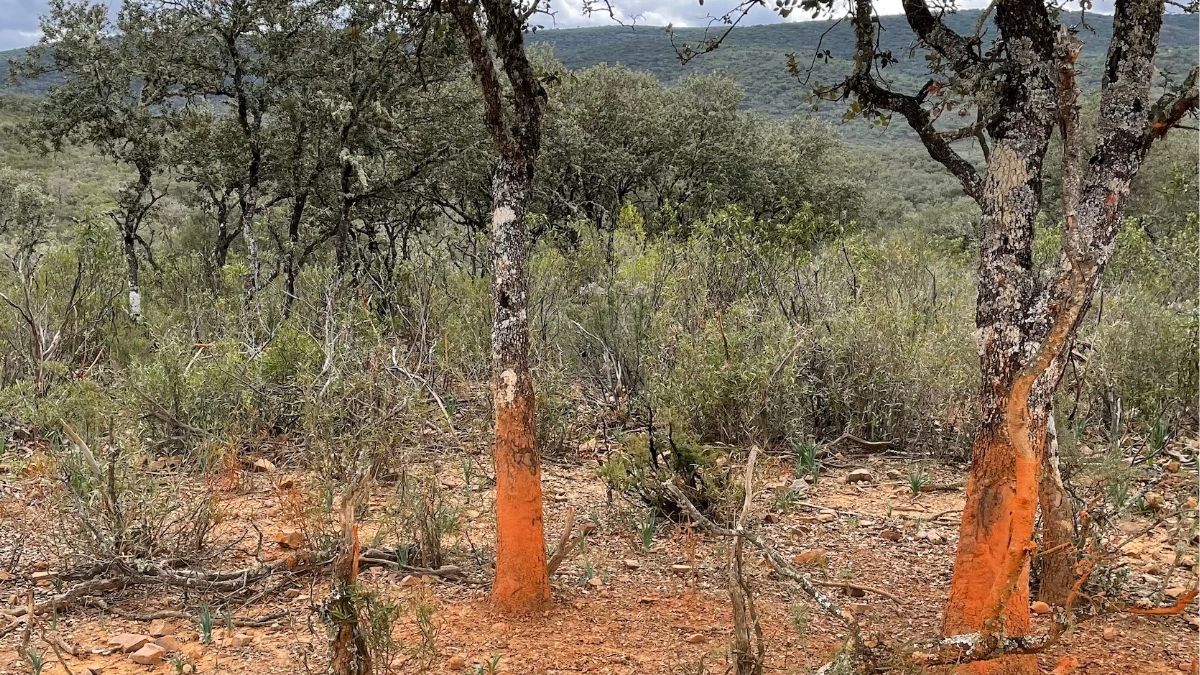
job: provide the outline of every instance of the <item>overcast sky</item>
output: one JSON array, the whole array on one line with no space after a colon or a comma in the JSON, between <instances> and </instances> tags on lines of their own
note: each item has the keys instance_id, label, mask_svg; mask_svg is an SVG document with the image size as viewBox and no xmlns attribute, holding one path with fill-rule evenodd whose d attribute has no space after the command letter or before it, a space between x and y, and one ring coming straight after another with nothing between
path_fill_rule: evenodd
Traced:
<instances>
[{"instance_id":1,"label":"overcast sky","mask_svg":"<svg viewBox=\"0 0 1200 675\"><path fill-rule=\"evenodd\" d=\"M695 0L613 0L613 5L619 7L624 15L620 17L623 22L657 26L672 24L676 26L705 26L713 16L718 16L736 4L737 0L709 0L702 6ZM38 19L46 10L46 0L0 0L0 50L31 45L39 38ZM587 17L582 10L583 0L552 0L553 17L543 17L540 23L546 27L566 28L584 25L612 25L613 21L607 15L597 14ZM756 8L744 21L749 24L777 23L781 19L767 8ZM884 14L900 14L901 0L878 0L879 11ZM978 8L986 5L988 0L960 0L959 8ZM1101 0L1095 3L1098 12L1111 5L1111 0ZM808 18L797 13L789 20L802 20ZM119 0L114 0L111 4L116 5Z\"/></svg>"}]
</instances>

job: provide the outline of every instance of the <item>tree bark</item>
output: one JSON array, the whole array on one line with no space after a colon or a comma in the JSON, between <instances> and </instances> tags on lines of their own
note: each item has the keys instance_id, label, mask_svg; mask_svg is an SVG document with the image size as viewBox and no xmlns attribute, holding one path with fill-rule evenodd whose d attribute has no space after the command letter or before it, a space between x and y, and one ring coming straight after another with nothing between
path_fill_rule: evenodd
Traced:
<instances>
[{"instance_id":1,"label":"tree bark","mask_svg":"<svg viewBox=\"0 0 1200 675\"><path fill-rule=\"evenodd\" d=\"M496 54L494 60L472 4L462 0L449 0L446 4L462 35L483 97L485 122L500 157L493 176L491 232L493 286L492 385L494 406L497 533L495 577L492 594L493 604L501 611L518 614L541 610L551 601L546 562L540 464L535 432L533 382L529 362L529 340L527 310L525 212L541 141L541 121L547 97L526 56L523 44L523 21L510 0L484 0L480 3L487 20L488 36ZM497 69L497 62L511 88L511 119L506 119L506 104Z\"/></svg>"},{"instance_id":2,"label":"tree bark","mask_svg":"<svg viewBox=\"0 0 1200 675\"><path fill-rule=\"evenodd\" d=\"M527 313L525 209L533 168L501 160L495 174L493 192L492 241L494 322L492 331L493 393L495 420L495 448L497 543L495 577L491 599L503 611L519 613L541 609L551 601L546 564L540 465L534 425L534 394L529 359L529 339Z\"/></svg>"},{"instance_id":3,"label":"tree bark","mask_svg":"<svg viewBox=\"0 0 1200 675\"><path fill-rule=\"evenodd\" d=\"M1065 489L1060 470L1057 436L1052 410L1047 419L1046 441L1039 490L1039 501L1042 525L1038 575L1039 580L1038 599L1053 606L1064 606L1066 602L1075 579L1074 567L1077 559L1077 551L1074 540L1073 507Z\"/></svg>"}]
</instances>

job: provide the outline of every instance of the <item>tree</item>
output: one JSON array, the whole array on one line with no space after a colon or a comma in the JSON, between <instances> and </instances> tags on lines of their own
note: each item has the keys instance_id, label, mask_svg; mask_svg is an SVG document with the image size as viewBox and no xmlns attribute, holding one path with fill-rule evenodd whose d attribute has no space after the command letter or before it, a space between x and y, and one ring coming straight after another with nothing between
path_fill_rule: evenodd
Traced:
<instances>
[{"instance_id":1,"label":"tree","mask_svg":"<svg viewBox=\"0 0 1200 675\"><path fill-rule=\"evenodd\" d=\"M497 525L495 578L492 593L493 603L504 612L523 613L538 610L551 601L544 536L540 460L535 435L533 381L530 367L526 269L527 239L525 217L540 147L546 94L527 57L523 42L523 25L537 4L519 15L511 0L480 0L487 31L480 26L474 4L466 0L448 0L447 8L463 37L483 99L485 122L499 156L493 176L491 228L493 290L492 385L495 422L496 517ZM507 111L497 61L511 91L511 109Z\"/></svg>"},{"instance_id":2,"label":"tree","mask_svg":"<svg viewBox=\"0 0 1200 675\"><path fill-rule=\"evenodd\" d=\"M127 266L129 315L136 322L142 318L139 247L145 257L153 263L150 246L142 232L143 222L165 192L154 189L154 179L167 168L165 140L171 110L163 104L166 92L161 72L139 57L146 50L137 31L127 29L138 20L136 13L121 12L115 25L110 22L106 6L55 0L42 23L42 38L17 67L18 76L32 80L53 73L61 78L41 103L33 127L34 135L59 151L68 141L91 145L118 162L128 165L136 175L118 192L116 208L108 212L118 229ZM127 39L112 39L115 33L127 34Z\"/></svg>"},{"instance_id":3,"label":"tree","mask_svg":"<svg viewBox=\"0 0 1200 675\"><path fill-rule=\"evenodd\" d=\"M903 0L904 15L929 64L928 81L915 93L896 92L881 74L896 57L879 47L878 17L872 0L850 0L847 18L856 34L853 70L838 83L814 90L820 98L850 102L850 112L885 124L897 115L915 132L930 156L953 174L980 209L982 234L977 303L977 322L981 370L980 419L973 447L965 505L943 633L970 647L961 655L972 672L1037 673L1035 658L1020 655L984 660L1007 647L1004 638L1029 633L1029 570L1044 461L1050 456L1052 399L1101 274L1112 253L1132 183L1152 145L1197 109L1197 69L1151 101L1155 57L1164 9L1164 0L1117 0L1101 89L1095 144L1086 163L1080 129L1075 60L1080 47L1075 28L1056 5L1039 0L999 0L993 4L995 33L988 37L989 9L974 36L955 33L926 0ZM1063 139L1062 246L1050 269L1037 269L1033 256L1035 221L1043 206L1046 155L1056 128ZM726 15L726 30L698 46L679 49L682 60L718 48L725 35L761 0L747 0ZM783 0L775 9L785 15L797 9L818 13L834 11L834 0ZM981 169L955 145L977 141L986 166ZM940 117L952 109L973 122L950 130ZM1061 498L1061 486L1045 485L1042 493Z\"/></svg>"}]
</instances>

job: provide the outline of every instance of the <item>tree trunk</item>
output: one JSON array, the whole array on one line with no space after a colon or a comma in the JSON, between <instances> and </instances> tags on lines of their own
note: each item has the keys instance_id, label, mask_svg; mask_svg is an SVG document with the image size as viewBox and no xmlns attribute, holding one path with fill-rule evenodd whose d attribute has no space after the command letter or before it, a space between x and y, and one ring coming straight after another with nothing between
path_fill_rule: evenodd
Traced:
<instances>
[{"instance_id":1,"label":"tree trunk","mask_svg":"<svg viewBox=\"0 0 1200 675\"><path fill-rule=\"evenodd\" d=\"M136 323L140 323L142 319L142 309L139 278L139 262L136 250L136 233L132 215L127 212L122 225L122 237L123 251L127 265L128 297L128 307L131 320Z\"/></svg>"},{"instance_id":2,"label":"tree trunk","mask_svg":"<svg viewBox=\"0 0 1200 675\"><path fill-rule=\"evenodd\" d=\"M1052 410L1047 419L1046 443L1039 489L1039 501L1042 521L1039 566L1038 599L1051 605L1065 606L1075 579L1074 565L1077 559L1077 552L1074 540L1073 507L1065 489L1060 470L1057 436Z\"/></svg>"},{"instance_id":3,"label":"tree trunk","mask_svg":"<svg viewBox=\"0 0 1200 675\"><path fill-rule=\"evenodd\" d=\"M300 240L300 226L307 201L308 194L305 190L295 197L289 221L285 276L284 303L284 316L290 316L292 308L297 297L297 281L299 272Z\"/></svg>"},{"instance_id":4,"label":"tree trunk","mask_svg":"<svg viewBox=\"0 0 1200 675\"><path fill-rule=\"evenodd\" d=\"M345 526L343 549L333 564L333 587L328 604L327 611L332 623L332 637L330 647L330 671L332 675L372 675L372 660L368 645L359 624L360 614L357 585L359 546L357 526L348 522ZM343 518L353 518L353 507L345 508Z\"/></svg>"},{"instance_id":5,"label":"tree trunk","mask_svg":"<svg viewBox=\"0 0 1200 675\"><path fill-rule=\"evenodd\" d=\"M494 321L492 334L493 388L495 419L495 448L497 534L495 579L491 598L499 610L522 614L540 609L550 602L550 590L546 564L539 451L535 444L534 397L530 367L525 270L526 254L525 207L532 176L532 166L501 159L493 180L492 244Z\"/></svg>"},{"instance_id":6,"label":"tree trunk","mask_svg":"<svg viewBox=\"0 0 1200 675\"><path fill-rule=\"evenodd\" d=\"M1049 402L1042 377L1050 363L1041 357L1045 348L1031 334L1036 328L1027 319L1037 291L1032 258L1033 222L1040 205L1042 161L1050 133L1049 122L1014 114L1009 126L992 132L998 138L983 186L981 255L977 309L981 360L980 425L974 444L965 503L943 631L946 636L969 634L1018 636L1029 633L1029 559L1032 551L1039 478ZM960 673L1038 673L1035 656L1012 656L960 666Z\"/></svg>"}]
</instances>

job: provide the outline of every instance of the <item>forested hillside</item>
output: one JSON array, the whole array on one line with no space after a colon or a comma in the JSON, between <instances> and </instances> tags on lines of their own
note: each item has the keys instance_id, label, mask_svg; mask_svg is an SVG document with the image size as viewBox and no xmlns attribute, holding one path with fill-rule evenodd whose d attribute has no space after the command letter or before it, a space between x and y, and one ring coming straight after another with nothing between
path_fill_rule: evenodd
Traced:
<instances>
[{"instance_id":1,"label":"forested hillside","mask_svg":"<svg viewBox=\"0 0 1200 675\"><path fill-rule=\"evenodd\" d=\"M0 112L0 675L417 675L763 675L767 673L1196 673L1200 349L1196 22L1148 0L1118 0L1124 19L1088 15L1081 51L1041 0L1002 0L1003 43L992 28L973 43L978 11L935 18L923 0L905 0L924 34L858 0L855 21L736 27L720 48L681 66L665 32L651 26L532 31L512 0L381 3L371 0L123 0L119 14L90 2L53 2L48 39L11 57ZM846 84L814 109L806 97L816 81ZM808 85L788 72L789 53L804 70L822 49ZM700 29L682 29L676 42L702 40Z\"/></svg>"},{"instance_id":2,"label":"forested hillside","mask_svg":"<svg viewBox=\"0 0 1200 675\"><path fill-rule=\"evenodd\" d=\"M559 60L572 69L603 63L617 63L653 74L667 84L694 73L715 72L735 79L746 92L745 108L780 115L803 113L811 108L807 92L815 82L831 83L848 73L854 52L854 38L849 22L805 21L782 24L738 27L718 49L681 66L670 36L662 27L646 26L539 30L531 36L530 43L550 45ZM881 50L890 51L898 59L881 72L899 90L916 90L928 79L921 48L915 43L904 16L881 16ZM1194 15L1170 14L1165 15L1157 61L1163 72L1181 80L1197 60L1200 25ZM1079 59L1080 82L1085 93L1098 91L1103 65L1103 58L1111 37L1112 16L1088 14L1085 22L1092 30L1082 29L1079 34L1084 46ZM946 15L947 26L965 35L974 34L980 18L979 10L965 10ZM675 28L675 43L698 45L706 33L702 28ZM793 56L804 71L813 70L808 87L788 72L789 54ZM862 125L852 126L844 132L854 137L868 133ZM837 117L843 112L835 105L826 104L826 117ZM828 58L813 60L819 51L828 51ZM722 25L708 29L708 34L720 34ZM985 36L996 29L989 24Z\"/></svg>"}]
</instances>

